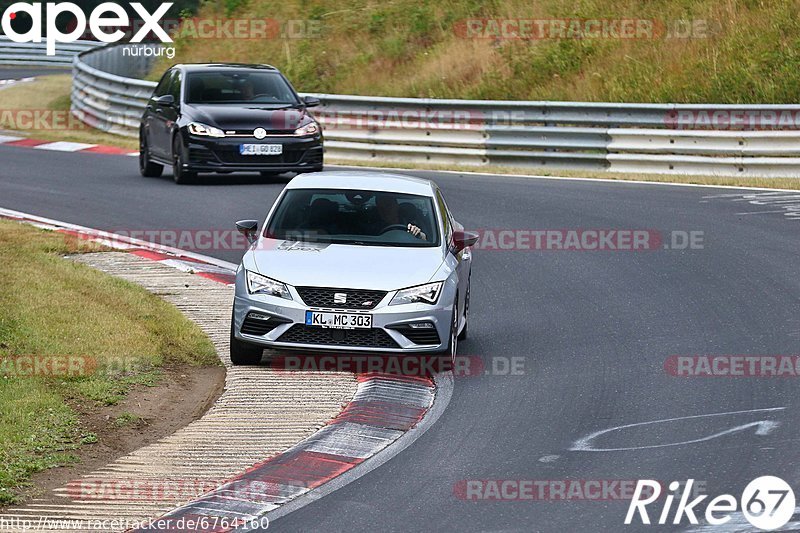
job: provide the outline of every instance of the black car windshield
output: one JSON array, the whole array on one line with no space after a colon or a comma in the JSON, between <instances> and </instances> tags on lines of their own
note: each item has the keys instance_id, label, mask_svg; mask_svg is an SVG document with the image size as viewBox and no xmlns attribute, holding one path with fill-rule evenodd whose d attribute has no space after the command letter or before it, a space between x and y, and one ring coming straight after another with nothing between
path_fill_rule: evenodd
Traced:
<instances>
[{"instance_id":1,"label":"black car windshield","mask_svg":"<svg viewBox=\"0 0 800 533\"><path fill-rule=\"evenodd\" d=\"M286 192L265 230L265 237L294 241L381 246L430 247L439 246L439 230L431 197L389 192L334 190L294 189Z\"/></svg>"},{"instance_id":2,"label":"black car windshield","mask_svg":"<svg viewBox=\"0 0 800 533\"><path fill-rule=\"evenodd\" d=\"M186 101L190 104L258 104L298 105L299 102L290 86L279 73L268 71L227 70L217 71L192 72L187 75L187 83Z\"/></svg>"}]
</instances>

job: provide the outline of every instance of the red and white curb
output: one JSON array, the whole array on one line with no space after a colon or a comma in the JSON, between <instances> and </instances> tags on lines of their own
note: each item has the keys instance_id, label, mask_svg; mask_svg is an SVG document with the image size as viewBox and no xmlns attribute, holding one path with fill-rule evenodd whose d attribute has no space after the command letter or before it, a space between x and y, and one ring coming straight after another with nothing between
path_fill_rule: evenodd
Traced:
<instances>
[{"instance_id":1,"label":"red and white curb","mask_svg":"<svg viewBox=\"0 0 800 533\"><path fill-rule=\"evenodd\" d=\"M159 518L154 522L166 525L192 523L201 525L199 531L211 532L244 531L267 528L271 513L279 509L282 505L319 488L376 456L421 422L435 401L435 387L432 379L373 375L358 377L360 383L352 402L323 429L280 455L268 459L198 499ZM151 531L147 527L135 532ZM215 524L205 529L202 524Z\"/></svg>"},{"instance_id":2,"label":"red and white curb","mask_svg":"<svg viewBox=\"0 0 800 533\"><path fill-rule=\"evenodd\" d=\"M10 133L0 132L0 145L51 151L73 153L90 153L110 155L120 155L133 157L138 156L138 151L111 146L75 142L59 141L48 141L23 137Z\"/></svg>"},{"instance_id":3,"label":"red and white curb","mask_svg":"<svg viewBox=\"0 0 800 533\"><path fill-rule=\"evenodd\" d=\"M31 82L36 80L32 77L24 77L26 78L14 79L0 79L0 89L4 89L22 83L26 83Z\"/></svg>"},{"instance_id":4,"label":"red and white curb","mask_svg":"<svg viewBox=\"0 0 800 533\"><path fill-rule=\"evenodd\" d=\"M265 459L211 491L152 521L159 531L179 531L180 525L192 521L198 532L223 532L264 528L269 521L289 513L357 479L399 453L425 432L439 417L449 402L452 389L452 375L427 378L381 374L357 374L358 388L352 399L335 418L314 434L280 454ZM234 282L236 265L185 251L7 209L0 208L0 218L15 220L130 252L146 259L227 284ZM151 531L145 527L134 531Z\"/></svg>"}]
</instances>

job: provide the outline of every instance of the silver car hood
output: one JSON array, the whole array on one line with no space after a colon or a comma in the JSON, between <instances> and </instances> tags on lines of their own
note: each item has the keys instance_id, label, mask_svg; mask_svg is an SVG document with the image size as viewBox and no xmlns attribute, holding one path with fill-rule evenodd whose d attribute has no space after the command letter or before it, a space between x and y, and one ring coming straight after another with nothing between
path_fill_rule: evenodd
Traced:
<instances>
[{"instance_id":1,"label":"silver car hood","mask_svg":"<svg viewBox=\"0 0 800 533\"><path fill-rule=\"evenodd\" d=\"M294 286L311 286L341 288L358 288L391 291L429 282L444 261L442 247L396 247L329 244L314 244L262 238L245 256L243 262L245 268L254 269L263 275Z\"/></svg>"}]
</instances>

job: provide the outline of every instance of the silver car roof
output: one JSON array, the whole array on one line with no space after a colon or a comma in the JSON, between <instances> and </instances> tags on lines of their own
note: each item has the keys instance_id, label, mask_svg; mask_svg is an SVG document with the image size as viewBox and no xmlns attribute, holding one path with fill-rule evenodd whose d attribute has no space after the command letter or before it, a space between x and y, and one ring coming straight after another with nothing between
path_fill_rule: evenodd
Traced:
<instances>
[{"instance_id":1,"label":"silver car roof","mask_svg":"<svg viewBox=\"0 0 800 533\"><path fill-rule=\"evenodd\" d=\"M392 192L428 196L432 196L435 186L432 181L398 174L364 171L327 171L313 173L301 174L292 179L287 185L286 189L332 189Z\"/></svg>"}]
</instances>

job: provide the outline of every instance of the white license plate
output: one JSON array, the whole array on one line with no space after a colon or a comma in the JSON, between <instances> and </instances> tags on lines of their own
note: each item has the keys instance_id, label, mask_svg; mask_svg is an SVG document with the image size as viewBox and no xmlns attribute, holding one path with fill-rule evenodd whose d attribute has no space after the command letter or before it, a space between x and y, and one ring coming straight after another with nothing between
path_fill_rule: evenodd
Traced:
<instances>
[{"instance_id":1,"label":"white license plate","mask_svg":"<svg viewBox=\"0 0 800 533\"><path fill-rule=\"evenodd\" d=\"M282 144L242 144L240 147L240 155L252 155L256 156L261 155L282 155Z\"/></svg>"},{"instance_id":2,"label":"white license plate","mask_svg":"<svg viewBox=\"0 0 800 533\"><path fill-rule=\"evenodd\" d=\"M310 326L315 326L324 328L341 329L367 329L372 328L372 315L363 314L332 313L307 311L305 323Z\"/></svg>"}]
</instances>

